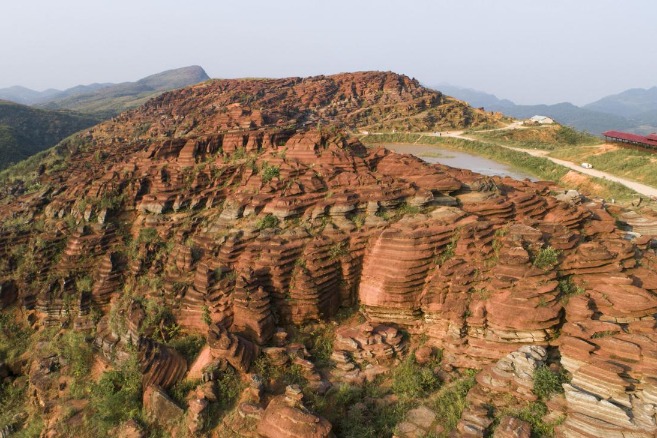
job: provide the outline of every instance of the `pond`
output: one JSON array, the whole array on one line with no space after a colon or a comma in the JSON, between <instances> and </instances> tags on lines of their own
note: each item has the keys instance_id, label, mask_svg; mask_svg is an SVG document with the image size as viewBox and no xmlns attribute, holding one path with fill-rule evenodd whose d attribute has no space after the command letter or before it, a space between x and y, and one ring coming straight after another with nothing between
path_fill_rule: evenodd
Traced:
<instances>
[{"instance_id":1,"label":"pond","mask_svg":"<svg viewBox=\"0 0 657 438\"><path fill-rule=\"evenodd\" d=\"M465 152L452 150L434 145L410 144L386 144L384 147L395 152L414 155L429 163L438 163L447 165L451 167L466 169L488 176L509 176L515 179L521 180L527 178L533 181L537 181L537 178L505 164L486 158Z\"/></svg>"}]
</instances>

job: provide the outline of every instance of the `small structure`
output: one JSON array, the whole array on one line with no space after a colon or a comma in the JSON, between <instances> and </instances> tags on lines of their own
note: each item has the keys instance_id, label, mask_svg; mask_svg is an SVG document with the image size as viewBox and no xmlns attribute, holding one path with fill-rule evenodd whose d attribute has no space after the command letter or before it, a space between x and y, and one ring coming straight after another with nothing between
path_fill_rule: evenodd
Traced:
<instances>
[{"instance_id":1,"label":"small structure","mask_svg":"<svg viewBox=\"0 0 657 438\"><path fill-rule=\"evenodd\" d=\"M535 115L528 120L530 122L540 124L554 124L554 120L546 116L539 115Z\"/></svg>"},{"instance_id":2,"label":"small structure","mask_svg":"<svg viewBox=\"0 0 657 438\"><path fill-rule=\"evenodd\" d=\"M643 136L635 134L616 131L607 131L603 133L606 141L612 142L616 142L635 146L653 151L657 150L657 134L653 133L647 136Z\"/></svg>"}]
</instances>

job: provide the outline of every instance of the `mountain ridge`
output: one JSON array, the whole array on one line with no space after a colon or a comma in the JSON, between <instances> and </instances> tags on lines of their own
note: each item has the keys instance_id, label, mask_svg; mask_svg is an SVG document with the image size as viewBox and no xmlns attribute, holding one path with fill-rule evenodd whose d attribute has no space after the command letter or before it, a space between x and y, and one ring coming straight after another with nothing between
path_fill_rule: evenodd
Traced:
<instances>
[{"instance_id":1,"label":"mountain ridge","mask_svg":"<svg viewBox=\"0 0 657 438\"><path fill-rule=\"evenodd\" d=\"M183 87L210 79L202 67L195 65L180 68L172 69L150 75L133 82L113 83L95 83L84 85L78 85L64 90L48 89L40 92L21 86L16 86L0 89L0 98L25 105L36 105L52 109L77 109L84 108L84 101L93 98L94 93L102 90L105 97L112 95L114 86L116 92L131 90L132 94L139 93L162 91Z\"/></svg>"},{"instance_id":2,"label":"mountain ridge","mask_svg":"<svg viewBox=\"0 0 657 438\"><path fill-rule=\"evenodd\" d=\"M613 96L606 97L598 101L581 107L568 102L555 104L519 105L507 99L500 99L496 96L488 93L472 89L448 85L442 85L445 92L470 103L476 107L482 106L489 110L501 112L509 116L522 119L537 115L549 116L558 122L597 135L608 130L618 130L646 134L657 130L657 115L656 111L635 112L630 115L625 111L610 109L605 106L606 99L613 101ZM656 86L649 90L657 90Z\"/></svg>"}]
</instances>

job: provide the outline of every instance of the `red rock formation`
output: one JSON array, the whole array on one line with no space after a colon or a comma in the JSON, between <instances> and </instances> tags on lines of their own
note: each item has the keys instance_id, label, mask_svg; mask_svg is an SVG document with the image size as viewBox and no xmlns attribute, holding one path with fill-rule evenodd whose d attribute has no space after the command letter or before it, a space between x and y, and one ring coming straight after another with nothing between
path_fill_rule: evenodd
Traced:
<instances>
[{"instance_id":1,"label":"red rock formation","mask_svg":"<svg viewBox=\"0 0 657 438\"><path fill-rule=\"evenodd\" d=\"M263 414L262 419L258 425L258 432L262 437L271 438L327 438L334 437L331 424L325 419L317 416L309 412L303 405L302 400L303 394L298 386L294 385L287 387L285 395L278 396L272 399L269 403Z\"/></svg>"},{"instance_id":2,"label":"red rock formation","mask_svg":"<svg viewBox=\"0 0 657 438\"><path fill-rule=\"evenodd\" d=\"M550 197L550 184L483 176L379 149L370 150L338 128L392 129L407 124L428 130L471 123L496 122L488 115L421 87L416 81L390 73L362 73L302 79L215 81L162 95L138 109L121 115L62 144L56 152L66 158L66 170L45 161L43 170L29 176L34 193L17 186L2 190L0 216L0 302L5 306L22 305L33 327L55 325L90 332L96 324L96 344L107 360L126 358L128 344L137 345L145 383L169 386L182 378L188 365L177 353L151 340L153 327L145 327L146 309L139 302L152 302L171 311L165 326L187 334L208 334L208 356L246 374L261 350L279 366L297 365L316 391L326 389L325 376L358 383L387 371L407 348L398 329L427 335L427 348L442 348L445 365L489 369L479 379L479 394L489 395L507 384L520 399L530 399L531 391L493 365L524 346L558 348L563 366L574 376L566 391L567 418L562 430L572 436L623 434L637 436L654 435L655 373L656 258L648 238L620 232L604 204L573 204ZM363 326L336 329L332 370L318 370L298 346L285 345L284 336L275 334L275 325L299 325L331 318L343 307L360 304L367 321ZM298 408L272 402L264 413L259 406L240 404L253 418L262 416L266 431L300 428L298 433L329 435L331 426ZM462 430L486 429L481 402L464 416ZM200 421L203 402L192 409L191 428ZM642 222L626 217L637 228Z\"/></svg>"},{"instance_id":3,"label":"red rock formation","mask_svg":"<svg viewBox=\"0 0 657 438\"><path fill-rule=\"evenodd\" d=\"M223 359L229 362L233 367L239 371L244 372L248 371L252 362L259 352L257 347L249 341L237 335L232 334L221 327L217 325L213 325L210 329L208 336L208 342L211 354L215 359Z\"/></svg>"}]
</instances>

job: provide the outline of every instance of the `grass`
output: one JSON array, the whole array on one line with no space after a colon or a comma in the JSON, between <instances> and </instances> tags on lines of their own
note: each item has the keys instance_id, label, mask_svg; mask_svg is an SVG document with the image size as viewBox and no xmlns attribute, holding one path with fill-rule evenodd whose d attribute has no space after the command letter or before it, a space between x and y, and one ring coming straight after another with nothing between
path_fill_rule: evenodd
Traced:
<instances>
[{"instance_id":1,"label":"grass","mask_svg":"<svg viewBox=\"0 0 657 438\"><path fill-rule=\"evenodd\" d=\"M441 383L440 379L434 374L433 370L434 366L438 364L440 358L435 359L435 362L421 366L416 362L414 354L408 354L406 358L397 366L392 369L392 391L402 400L408 400L412 399L423 398L440 387Z\"/></svg>"},{"instance_id":2,"label":"grass","mask_svg":"<svg viewBox=\"0 0 657 438\"><path fill-rule=\"evenodd\" d=\"M466 371L464 376L441 389L431 401L431 406L436 414L436 422L444 427L444 431L443 436L448 436L450 432L455 429L467 404L466 397L469 391L476 383L475 377L476 373L473 371Z\"/></svg>"},{"instance_id":3,"label":"grass","mask_svg":"<svg viewBox=\"0 0 657 438\"><path fill-rule=\"evenodd\" d=\"M375 403L374 400L378 400L385 395L380 386L380 382L367 383L362 386L355 386L344 383L332 388L324 395L319 395L315 393L308 393L306 403L310 409L316 412L330 421L337 436L345 438L370 438L387 437L393 435L395 425L399 423L414 405L408 401L401 401L389 404Z\"/></svg>"},{"instance_id":4,"label":"grass","mask_svg":"<svg viewBox=\"0 0 657 438\"><path fill-rule=\"evenodd\" d=\"M32 330L25 326L16 322L12 315L5 309L0 315L0 362L6 362L20 357L24 352L28 350L30 343L30 338L32 334Z\"/></svg>"},{"instance_id":5,"label":"grass","mask_svg":"<svg viewBox=\"0 0 657 438\"><path fill-rule=\"evenodd\" d=\"M613 150L603 151L599 148L585 147L570 148L558 150L551 153L550 156L578 163L584 162L588 162L592 164L594 168L619 176L624 177L656 187L657 187L657 155L649 152L631 149L620 148Z\"/></svg>"},{"instance_id":6,"label":"grass","mask_svg":"<svg viewBox=\"0 0 657 438\"><path fill-rule=\"evenodd\" d=\"M481 140L496 143L502 143L506 145L520 148L550 150L558 150L574 146L591 145L598 144L602 141L597 137L587 133L579 131L567 126L552 125L552 126L535 127L523 129L501 130L482 132L472 132L471 135Z\"/></svg>"},{"instance_id":7,"label":"grass","mask_svg":"<svg viewBox=\"0 0 657 438\"><path fill-rule=\"evenodd\" d=\"M93 361L93 351L92 347L83 334L72 331L67 331L57 340L56 347L62 357L65 358L69 365L69 369L68 373L73 379L71 386L71 395L75 398L83 398L89 375Z\"/></svg>"},{"instance_id":8,"label":"grass","mask_svg":"<svg viewBox=\"0 0 657 438\"><path fill-rule=\"evenodd\" d=\"M90 394L90 405L92 413L86 417L86 427L95 432L97 436L106 436L109 429L131 418L137 418L141 415L142 399L142 377L136 355L132 354L130 358L123 362L116 370L106 371L101 377L98 382L91 385Z\"/></svg>"},{"instance_id":9,"label":"grass","mask_svg":"<svg viewBox=\"0 0 657 438\"><path fill-rule=\"evenodd\" d=\"M544 438L553 437L555 433L554 428L563 422L563 417L555 421L549 422L544 421L544 417L548 412L546 405L540 401L529 403L521 408L503 410L496 416L497 421L506 415L515 417L527 422L531 425L531 438Z\"/></svg>"}]
</instances>

